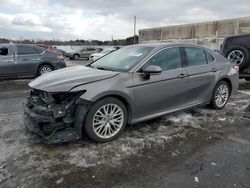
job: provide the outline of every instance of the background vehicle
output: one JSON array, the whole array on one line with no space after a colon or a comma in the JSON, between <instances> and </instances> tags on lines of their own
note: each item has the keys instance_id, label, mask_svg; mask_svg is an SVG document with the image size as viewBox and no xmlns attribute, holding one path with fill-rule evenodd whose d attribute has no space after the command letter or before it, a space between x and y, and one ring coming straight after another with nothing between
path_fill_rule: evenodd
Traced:
<instances>
[{"instance_id":1,"label":"background vehicle","mask_svg":"<svg viewBox=\"0 0 250 188\"><path fill-rule=\"evenodd\" d=\"M232 61L237 63L239 65L240 71L239 77L241 78L245 78L246 80L250 81L250 34L246 35L242 35L229 37L225 38L222 45L221 46L221 52L224 56Z\"/></svg>"},{"instance_id":2,"label":"background vehicle","mask_svg":"<svg viewBox=\"0 0 250 188\"><path fill-rule=\"evenodd\" d=\"M5 78L10 77L35 77L40 75L44 73L50 72L50 71L66 67L63 56L53 52L50 52L43 48L37 46L24 44L0 44L0 76Z\"/></svg>"},{"instance_id":3,"label":"background vehicle","mask_svg":"<svg viewBox=\"0 0 250 188\"><path fill-rule=\"evenodd\" d=\"M99 53L95 53L90 55L89 60L94 61L98 59L103 56L113 52L117 49L113 48L110 48L112 49L106 49L102 51Z\"/></svg>"},{"instance_id":4,"label":"background vehicle","mask_svg":"<svg viewBox=\"0 0 250 188\"><path fill-rule=\"evenodd\" d=\"M66 55L64 55L72 60L75 59L73 60L78 60L80 58L86 58L88 59L90 55L97 52L97 49L90 47L86 47L88 48L82 48L77 50L69 51L71 52L66 52Z\"/></svg>"},{"instance_id":5,"label":"background vehicle","mask_svg":"<svg viewBox=\"0 0 250 188\"><path fill-rule=\"evenodd\" d=\"M127 123L133 124L158 117L173 112L186 109L197 106L210 104L215 109L223 109L228 101L230 95L236 92L239 84L238 73L238 66L230 62L224 57L213 51L200 46L193 45L163 44L144 44L125 47L99 59L87 67L81 66L77 66L49 73L32 81L29 85L32 89L25 106L25 125L33 132L41 136L46 140L53 143L59 140L66 141L72 139L81 138L83 129L91 139L97 142L105 142L110 141L118 137L124 129Z\"/></svg>"}]
</instances>

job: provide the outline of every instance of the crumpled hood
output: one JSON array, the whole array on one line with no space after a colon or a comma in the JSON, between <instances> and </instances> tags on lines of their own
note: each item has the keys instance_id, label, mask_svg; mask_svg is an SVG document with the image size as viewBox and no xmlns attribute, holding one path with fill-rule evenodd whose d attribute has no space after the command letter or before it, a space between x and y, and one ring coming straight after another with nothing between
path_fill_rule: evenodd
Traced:
<instances>
[{"instance_id":1,"label":"crumpled hood","mask_svg":"<svg viewBox=\"0 0 250 188\"><path fill-rule=\"evenodd\" d=\"M109 78L115 76L120 73L117 72L101 70L83 66L72 66L74 67L65 68L50 72L43 75L37 78L33 81L28 84L32 88L48 92L66 92L76 86L86 84L92 82L98 81Z\"/></svg>"}]
</instances>

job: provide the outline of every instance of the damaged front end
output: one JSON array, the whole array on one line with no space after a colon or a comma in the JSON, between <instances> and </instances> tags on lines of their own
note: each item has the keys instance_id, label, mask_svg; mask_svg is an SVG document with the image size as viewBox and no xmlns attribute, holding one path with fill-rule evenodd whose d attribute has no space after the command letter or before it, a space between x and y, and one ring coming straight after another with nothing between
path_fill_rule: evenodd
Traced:
<instances>
[{"instance_id":1,"label":"damaged front end","mask_svg":"<svg viewBox=\"0 0 250 188\"><path fill-rule=\"evenodd\" d=\"M88 101L83 100L79 98L85 91L73 93L72 92L64 93L50 93L33 89L27 99L27 100L24 104L24 122L26 127L32 132L38 135L44 142L49 143L59 143L71 141L80 139L82 136L82 125L86 114L90 104Z\"/></svg>"}]
</instances>

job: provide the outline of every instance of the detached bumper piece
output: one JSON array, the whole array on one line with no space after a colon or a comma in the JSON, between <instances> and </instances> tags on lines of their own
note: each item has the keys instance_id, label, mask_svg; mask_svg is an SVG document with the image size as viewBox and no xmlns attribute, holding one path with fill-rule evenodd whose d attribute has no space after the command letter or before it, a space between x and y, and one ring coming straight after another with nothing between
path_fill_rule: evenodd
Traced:
<instances>
[{"instance_id":1,"label":"detached bumper piece","mask_svg":"<svg viewBox=\"0 0 250 188\"><path fill-rule=\"evenodd\" d=\"M77 102L77 97L70 97L70 100L64 101L63 104L55 104L50 101L49 103L41 97L33 95L31 95L27 98L27 102L23 104L24 110L24 123L27 129L33 133L39 136L42 141L48 144L52 144L61 143L78 140L82 137L82 129L81 129L83 121L79 122L77 120L78 124L74 123L74 115L75 109ZM86 105L79 104L82 108L87 109ZM82 115L85 117L85 114Z\"/></svg>"}]
</instances>

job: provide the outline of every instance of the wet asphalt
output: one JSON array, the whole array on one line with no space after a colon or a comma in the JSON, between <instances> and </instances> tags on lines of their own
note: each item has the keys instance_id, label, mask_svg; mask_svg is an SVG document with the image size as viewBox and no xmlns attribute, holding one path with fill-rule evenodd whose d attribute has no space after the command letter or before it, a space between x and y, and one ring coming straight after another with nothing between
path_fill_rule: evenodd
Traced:
<instances>
[{"instance_id":1,"label":"wet asphalt","mask_svg":"<svg viewBox=\"0 0 250 188\"><path fill-rule=\"evenodd\" d=\"M139 187L224 187L240 187L245 188L250 187L250 122L249 113L244 111L250 103L250 82L241 80L240 89L237 95L232 97L224 110L220 111L211 110L206 107L184 112L180 112L142 123L127 127L122 137L110 143L100 144L93 143L86 138L77 142L55 145L44 145L33 135L26 131L22 119L22 104L29 91L28 83L31 79L19 80L0 81L0 187L75 187L126 187L130 188ZM71 62L70 66L86 64L86 61Z\"/></svg>"}]
</instances>

